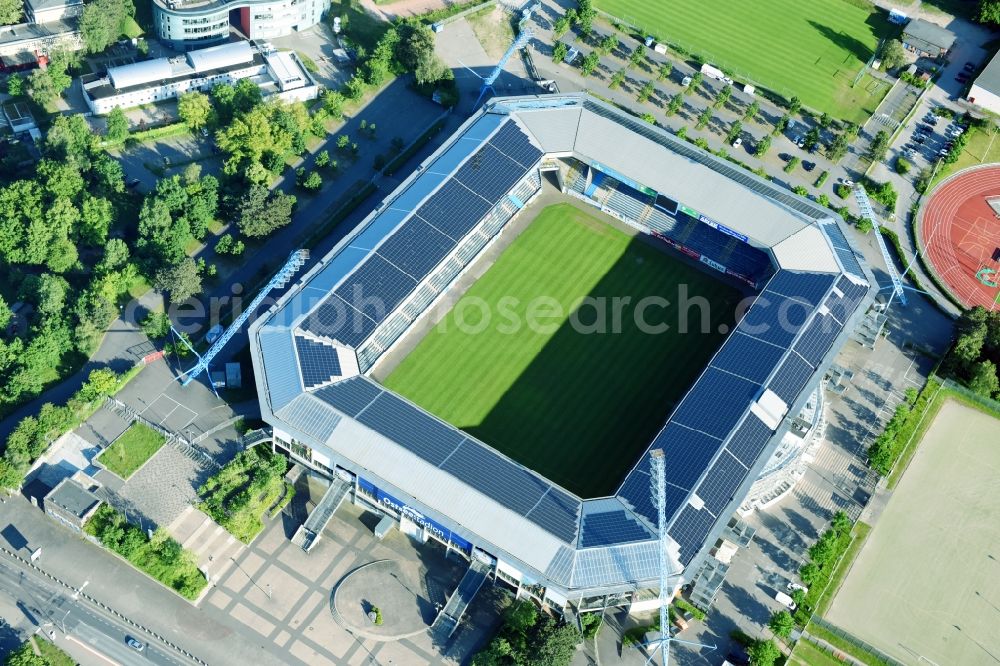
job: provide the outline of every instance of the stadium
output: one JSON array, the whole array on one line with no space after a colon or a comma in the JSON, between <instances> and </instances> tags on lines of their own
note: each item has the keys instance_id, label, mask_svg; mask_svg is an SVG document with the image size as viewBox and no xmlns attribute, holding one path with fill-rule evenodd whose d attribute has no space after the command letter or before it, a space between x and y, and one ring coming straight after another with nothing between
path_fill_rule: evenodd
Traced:
<instances>
[{"instance_id":1,"label":"stadium","mask_svg":"<svg viewBox=\"0 0 1000 666\"><path fill-rule=\"evenodd\" d=\"M346 496L395 517L404 533L463 554L475 567L555 608L627 605L659 587L657 515L651 492L650 451L664 450L669 560L678 586L693 577L871 301L874 281L849 244L832 212L584 94L492 99L250 327L251 349L263 417L272 427L275 447L334 481L313 514L330 514ZM673 297L679 283L712 306L702 333L651 335L627 326L615 335L584 335L569 329L581 296ZM499 333L493 328L456 326L465 299L494 305L506 294L524 300L548 295L568 308L544 334Z\"/></svg>"}]
</instances>

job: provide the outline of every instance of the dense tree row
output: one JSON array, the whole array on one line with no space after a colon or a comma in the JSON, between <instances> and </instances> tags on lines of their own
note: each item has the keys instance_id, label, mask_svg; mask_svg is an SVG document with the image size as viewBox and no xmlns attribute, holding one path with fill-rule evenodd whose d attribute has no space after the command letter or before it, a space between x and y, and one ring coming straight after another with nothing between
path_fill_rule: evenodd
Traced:
<instances>
[{"instance_id":1,"label":"dense tree row","mask_svg":"<svg viewBox=\"0 0 1000 666\"><path fill-rule=\"evenodd\" d=\"M97 147L97 139L82 116L59 116L51 128L42 149L43 156L33 175L0 185L0 265L8 277L1 289L6 298L0 304L0 323L11 323L9 304L25 302L19 335L0 329L0 409L36 396L47 381L57 378L59 369L77 358L90 354L116 313L118 301L138 278L138 268L131 260L128 245L115 230L115 221L128 206L121 165Z\"/></svg>"},{"instance_id":2,"label":"dense tree row","mask_svg":"<svg viewBox=\"0 0 1000 666\"><path fill-rule=\"evenodd\" d=\"M581 639L580 633L572 626L558 622L548 615L540 612L531 600L515 600L503 613L503 624L498 633L484 650L473 657L472 666L568 666Z\"/></svg>"},{"instance_id":3,"label":"dense tree row","mask_svg":"<svg viewBox=\"0 0 1000 666\"><path fill-rule=\"evenodd\" d=\"M956 326L957 334L956 342L946 361L946 370L974 391L984 397L1000 399L1000 379L997 372L997 366L1000 361L1000 312L992 312L978 306L963 313Z\"/></svg>"}]
</instances>

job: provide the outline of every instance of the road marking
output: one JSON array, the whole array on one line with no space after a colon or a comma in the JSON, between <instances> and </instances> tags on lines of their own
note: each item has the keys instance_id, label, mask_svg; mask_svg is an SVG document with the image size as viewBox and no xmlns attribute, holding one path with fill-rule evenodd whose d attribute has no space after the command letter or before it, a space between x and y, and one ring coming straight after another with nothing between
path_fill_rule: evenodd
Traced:
<instances>
[{"instance_id":1,"label":"road marking","mask_svg":"<svg viewBox=\"0 0 1000 666\"><path fill-rule=\"evenodd\" d=\"M67 640L72 641L107 662L115 666L123 666L118 662L117 662L83 642L71 636L67 635Z\"/></svg>"}]
</instances>

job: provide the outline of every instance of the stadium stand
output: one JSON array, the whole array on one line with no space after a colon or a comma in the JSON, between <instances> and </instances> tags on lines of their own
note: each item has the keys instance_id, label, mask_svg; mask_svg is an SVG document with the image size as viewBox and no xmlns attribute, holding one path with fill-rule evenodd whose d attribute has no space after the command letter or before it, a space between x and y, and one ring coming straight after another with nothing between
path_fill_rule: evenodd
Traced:
<instances>
[{"instance_id":1,"label":"stadium stand","mask_svg":"<svg viewBox=\"0 0 1000 666\"><path fill-rule=\"evenodd\" d=\"M263 418L273 425L276 443L288 450L306 446L322 464L353 480L355 496L421 526L424 534L475 560L488 560L545 588L545 599L559 603L587 596L634 591L658 581L657 519L650 492L650 451L662 448L668 461L666 498L671 565L694 570L789 426L786 417L800 408L872 295L871 279L829 211L582 94L489 102L250 329ZM612 497L580 498L386 389L367 374L543 187L537 166L543 159L561 169L565 191L688 255L753 285L757 298L681 400ZM454 599L456 614L485 574L476 572ZM441 619L449 633L458 619L449 614Z\"/></svg>"}]
</instances>

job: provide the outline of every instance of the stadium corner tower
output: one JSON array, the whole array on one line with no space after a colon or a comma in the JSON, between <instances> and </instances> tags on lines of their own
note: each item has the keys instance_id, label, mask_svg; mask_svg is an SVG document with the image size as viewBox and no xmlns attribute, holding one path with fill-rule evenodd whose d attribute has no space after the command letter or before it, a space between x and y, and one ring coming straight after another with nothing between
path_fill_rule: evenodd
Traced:
<instances>
[{"instance_id":1,"label":"stadium corner tower","mask_svg":"<svg viewBox=\"0 0 1000 666\"><path fill-rule=\"evenodd\" d=\"M495 99L479 110L250 328L252 356L263 419L273 427L273 445L300 463L335 480L356 503L367 503L398 520L402 531L419 540L433 539L490 569L496 577L558 608L605 599L622 606L659 587L657 517L651 493L650 451L662 448L666 457L667 548L678 586L696 573L797 414L871 302L875 282L846 239L839 218L826 209L584 94ZM371 370L444 295L541 190L543 180L682 254L757 294L737 325L671 412L663 414L663 425L610 497L579 497L377 383ZM359 291L380 305L370 309L356 302Z\"/></svg>"}]
</instances>

